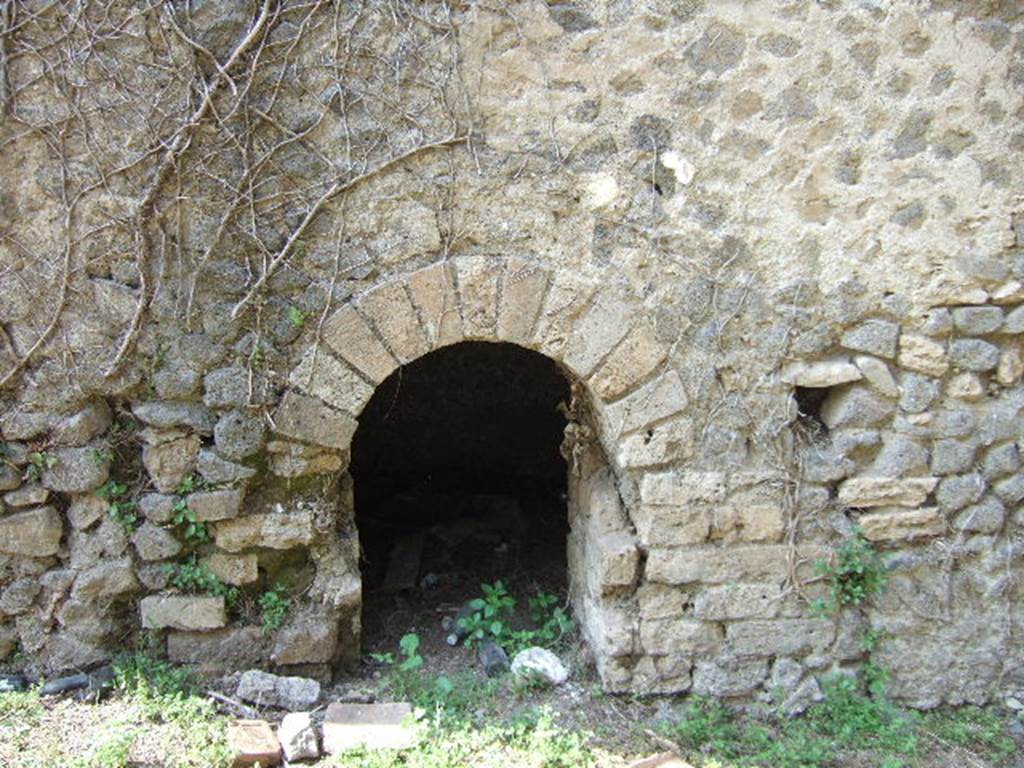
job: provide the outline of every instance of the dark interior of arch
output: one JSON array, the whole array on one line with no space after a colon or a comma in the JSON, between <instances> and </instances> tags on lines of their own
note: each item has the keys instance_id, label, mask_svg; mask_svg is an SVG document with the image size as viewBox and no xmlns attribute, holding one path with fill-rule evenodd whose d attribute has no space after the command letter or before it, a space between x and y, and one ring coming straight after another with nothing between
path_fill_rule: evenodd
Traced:
<instances>
[{"instance_id":1,"label":"dark interior of arch","mask_svg":"<svg viewBox=\"0 0 1024 768\"><path fill-rule=\"evenodd\" d=\"M351 448L356 517L362 552L364 603L363 647L372 649L417 623L429 622L431 611L443 610L478 595L481 583L501 579L524 603L528 592L564 592L566 580L567 470L560 449L566 423L563 407L570 400L570 385L560 368L547 357L508 343L464 342L437 350L397 370L380 384L361 415Z\"/></svg>"}]
</instances>

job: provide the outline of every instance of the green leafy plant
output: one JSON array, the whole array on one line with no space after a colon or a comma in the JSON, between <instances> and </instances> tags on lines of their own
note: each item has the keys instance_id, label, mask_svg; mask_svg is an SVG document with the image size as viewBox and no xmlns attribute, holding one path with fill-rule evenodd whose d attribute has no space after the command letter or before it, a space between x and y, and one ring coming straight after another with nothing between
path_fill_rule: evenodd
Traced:
<instances>
[{"instance_id":1,"label":"green leafy plant","mask_svg":"<svg viewBox=\"0 0 1024 768\"><path fill-rule=\"evenodd\" d=\"M198 543L204 543L210 540L209 532L205 523L198 521L195 512L188 507L187 500L182 498L175 503L172 512L172 520L175 526L181 527L186 540Z\"/></svg>"},{"instance_id":2,"label":"green leafy plant","mask_svg":"<svg viewBox=\"0 0 1024 768\"><path fill-rule=\"evenodd\" d=\"M97 494L108 502L108 515L128 533L134 531L140 521L137 511L137 502L127 497L129 488L123 483L113 480L109 480L97 490Z\"/></svg>"},{"instance_id":3,"label":"green leafy plant","mask_svg":"<svg viewBox=\"0 0 1024 768\"><path fill-rule=\"evenodd\" d=\"M421 643L420 638L416 633L407 633L399 640L399 646L404 659L398 664L398 669L403 672L410 672L423 666L423 659L419 653L419 648Z\"/></svg>"},{"instance_id":4,"label":"green leafy plant","mask_svg":"<svg viewBox=\"0 0 1024 768\"><path fill-rule=\"evenodd\" d=\"M481 584L483 598L476 598L468 603L473 612L459 620L459 625L466 632L465 645L470 648L474 643L489 637L500 643L511 632L506 620L516 608L516 600L510 596L503 582L499 580L492 584Z\"/></svg>"},{"instance_id":5,"label":"green leafy plant","mask_svg":"<svg viewBox=\"0 0 1024 768\"><path fill-rule=\"evenodd\" d=\"M291 598L287 596L287 587L283 582L279 581L258 597L258 603L262 611L262 624L265 632L277 630L282 626L291 606Z\"/></svg>"},{"instance_id":6,"label":"green leafy plant","mask_svg":"<svg viewBox=\"0 0 1024 768\"><path fill-rule=\"evenodd\" d=\"M97 466L101 466L112 461L113 459L113 453L109 450L103 450L93 447L89 449L88 455L91 461Z\"/></svg>"},{"instance_id":7,"label":"green leafy plant","mask_svg":"<svg viewBox=\"0 0 1024 768\"><path fill-rule=\"evenodd\" d=\"M41 479L43 472L56 466L59 461L56 456L45 451L29 452L28 459L28 463L24 477L25 480L31 482L37 482Z\"/></svg>"},{"instance_id":8,"label":"green leafy plant","mask_svg":"<svg viewBox=\"0 0 1024 768\"><path fill-rule=\"evenodd\" d=\"M226 585L204 564L198 561L198 557L194 554L183 563L167 564L163 567L169 578L168 583L174 588L188 594L204 594L224 597L226 603L229 607L235 605L240 597L240 591L237 587Z\"/></svg>"},{"instance_id":9,"label":"green leafy plant","mask_svg":"<svg viewBox=\"0 0 1024 768\"><path fill-rule=\"evenodd\" d=\"M305 312L294 306L289 306L288 313L288 317L289 321L294 327L299 328L303 327L307 316Z\"/></svg>"},{"instance_id":10,"label":"green leafy plant","mask_svg":"<svg viewBox=\"0 0 1024 768\"><path fill-rule=\"evenodd\" d=\"M816 564L816 572L828 582L830 589L829 598L816 600L812 608L820 614L835 614L847 605L861 605L881 592L885 583L885 568L880 558L858 529L836 552L834 558L827 560L821 559Z\"/></svg>"},{"instance_id":11,"label":"green leafy plant","mask_svg":"<svg viewBox=\"0 0 1024 768\"><path fill-rule=\"evenodd\" d=\"M183 496L193 492L202 488L204 484L201 477L191 474L186 476L179 482L174 491L176 495Z\"/></svg>"}]
</instances>

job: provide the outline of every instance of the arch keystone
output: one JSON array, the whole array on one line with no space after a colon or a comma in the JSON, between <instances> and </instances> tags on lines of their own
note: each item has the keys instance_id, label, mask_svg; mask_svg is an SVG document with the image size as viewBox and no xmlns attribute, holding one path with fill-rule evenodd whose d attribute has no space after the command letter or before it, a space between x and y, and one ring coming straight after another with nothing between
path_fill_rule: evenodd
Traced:
<instances>
[{"instance_id":1,"label":"arch keystone","mask_svg":"<svg viewBox=\"0 0 1024 768\"><path fill-rule=\"evenodd\" d=\"M518 258L510 258L507 262L505 271L502 277L500 304L497 325L497 335L502 340L527 346L531 339L531 334L544 300L550 277L547 271L527 260Z\"/></svg>"},{"instance_id":2,"label":"arch keystone","mask_svg":"<svg viewBox=\"0 0 1024 768\"><path fill-rule=\"evenodd\" d=\"M503 269L503 263L500 258L492 256L474 256L461 258L454 262L459 293L461 301L463 328L466 338L473 339L493 340L496 335L498 308L498 285Z\"/></svg>"}]
</instances>

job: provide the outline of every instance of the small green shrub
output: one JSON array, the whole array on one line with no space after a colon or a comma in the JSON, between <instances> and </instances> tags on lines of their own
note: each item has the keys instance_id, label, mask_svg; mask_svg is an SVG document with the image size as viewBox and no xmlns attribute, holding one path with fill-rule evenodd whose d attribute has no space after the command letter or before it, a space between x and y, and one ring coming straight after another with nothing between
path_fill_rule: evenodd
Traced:
<instances>
[{"instance_id":1,"label":"small green shrub","mask_svg":"<svg viewBox=\"0 0 1024 768\"><path fill-rule=\"evenodd\" d=\"M262 624L265 632L277 630L282 626L291 606L291 598L287 596L287 587L283 582L279 581L258 597L258 603L262 611Z\"/></svg>"},{"instance_id":2,"label":"small green shrub","mask_svg":"<svg viewBox=\"0 0 1024 768\"><path fill-rule=\"evenodd\" d=\"M302 328L305 323L307 315L300 308L293 306L289 306L288 311L288 318L290 323L297 328Z\"/></svg>"},{"instance_id":3,"label":"small green shrub","mask_svg":"<svg viewBox=\"0 0 1024 768\"><path fill-rule=\"evenodd\" d=\"M459 620L461 628L467 632L465 643L470 648L474 643L490 637L501 645L511 632L507 620L516 608L516 600L510 596L503 582L499 580L492 584L481 584L483 598L476 598L468 603L473 611L470 615Z\"/></svg>"},{"instance_id":4,"label":"small green shrub","mask_svg":"<svg viewBox=\"0 0 1024 768\"><path fill-rule=\"evenodd\" d=\"M880 558L858 529L853 536L842 544L835 554L834 562L829 560L819 560L816 565L817 573L827 581L830 587L829 599L815 601L814 608L819 614L835 614L847 605L861 605L881 592L885 583L885 568Z\"/></svg>"},{"instance_id":5,"label":"small green shrub","mask_svg":"<svg viewBox=\"0 0 1024 768\"><path fill-rule=\"evenodd\" d=\"M97 490L97 495L104 499L108 502L108 515L128 533L132 533L141 522L137 510L137 501L128 498L128 488L126 484L113 480L109 480Z\"/></svg>"}]
</instances>

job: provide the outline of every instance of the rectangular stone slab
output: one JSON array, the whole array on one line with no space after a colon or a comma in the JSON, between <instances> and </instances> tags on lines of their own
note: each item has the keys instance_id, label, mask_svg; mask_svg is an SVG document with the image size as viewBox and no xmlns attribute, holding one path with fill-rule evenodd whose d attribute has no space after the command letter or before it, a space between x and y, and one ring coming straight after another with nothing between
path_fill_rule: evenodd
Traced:
<instances>
[{"instance_id":1,"label":"rectangular stone slab","mask_svg":"<svg viewBox=\"0 0 1024 768\"><path fill-rule=\"evenodd\" d=\"M334 754L357 748L376 749L405 749L414 746L419 740L419 730L413 720L412 707L407 703L361 704L334 703L328 707L322 727L324 748L327 753Z\"/></svg>"}]
</instances>

